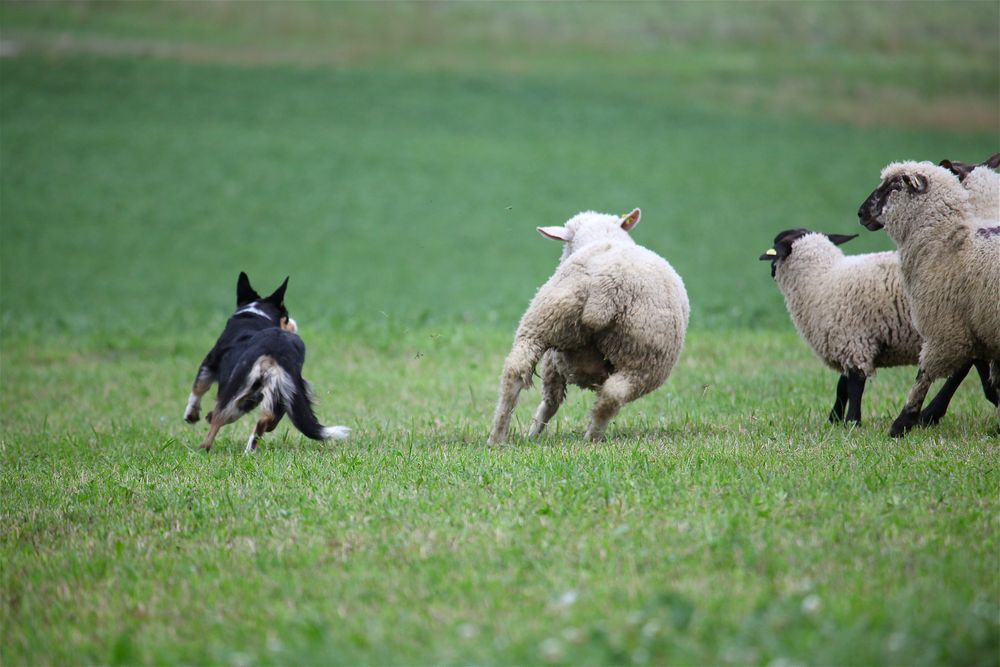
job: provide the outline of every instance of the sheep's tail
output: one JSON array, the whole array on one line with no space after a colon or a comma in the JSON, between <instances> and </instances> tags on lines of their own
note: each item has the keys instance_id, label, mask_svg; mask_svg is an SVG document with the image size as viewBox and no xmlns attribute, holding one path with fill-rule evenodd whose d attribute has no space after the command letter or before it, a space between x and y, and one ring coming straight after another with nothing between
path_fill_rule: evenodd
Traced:
<instances>
[{"instance_id":1,"label":"sheep's tail","mask_svg":"<svg viewBox=\"0 0 1000 667\"><path fill-rule=\"evenodd\" d=\"M325 426L319 422L313 410L313 401L311 387L301 376L295 377L280 367L275 375L276 381L273 385L277 392L281 407L287 412L290 419L294 425L302 434L311 439L318 440L341 440L347 438L350 433L350 427L340 425L331 427Z\"/></svg>"}]
</instances>

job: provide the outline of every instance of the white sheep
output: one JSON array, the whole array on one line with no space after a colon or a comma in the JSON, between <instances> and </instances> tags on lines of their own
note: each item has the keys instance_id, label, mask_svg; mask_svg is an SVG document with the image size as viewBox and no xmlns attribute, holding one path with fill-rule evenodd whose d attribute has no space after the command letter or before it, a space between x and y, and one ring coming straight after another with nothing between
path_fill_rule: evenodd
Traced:
<instances>
[{"instance_id":1,"label":"white sheep","mask_svg":"<svg viewBox=\"0 0 1000 667\"><path fill-rule=\"evenodd\" d=\"M899 437L919 421L921 406L931 383L936 379L948 375L972 358L989 360L993 387L1000 387L1000 226L986 227L972 216L969 192L949 170L929 162L890 163L882 172L880 184L861 205L858 212L860 221L869 230L885 229L899 249L904 287L910 300L914 323L923 338L917 377L901 412L890 429L890 436Z\"/></svg>"},{"instance_id":2,"label":"white sheep","mask_svg":"<svg viewBox=\"0 0 1000 667\"><path fill-rule=\"evenodd\" d=\"M897 252L885 252L845 256L838 246L858 236L817 233L802 228L783 231L775 237L773 247L759 257L771 262L772 273L785 300L788 311L798 332L825 364L840 374L835 401L828 420L861 422L861 402L867 379L874 375L877 368L917 364L922 339L911 321L909 304L903 287ZM989 384L988 362L968 362L956 371L920 417L921 424L936 424L943 416L953 395L974 363L981 377L987 398L996 404L998 395Z\"/></svg>"},{"instance_id":3,"label":"white sheep","mask_svg":"<svg viewBox=\"0 0 1000 667\"><path fill-rule=\"evenodd\" d=\"M539 289L521 320L501 376L499 397L489 442L498 443L507 437L511 416L521 390L529 385L537 362L545 355L541 399L530 432L533 437L541 432L564 400L568 382L598 392L586 438L599 441L604 435L608 424L622 406L658 388L667 379L681 352L689 318L689 303L682 280L666 260L634 242L628 232L640 221L639 208L623 217L589 211L578 214L561 227L538 227L540 234L566 243L555 274Z\"/></svg>"},{"instance_id":4,"label":"white sheep","mask_svg":"<svg viewBox=\"0 0 1000 667\"><path fill-rule=\"evenodd\" d=\"M979 219L980 226L990 226L1000 221L1000 175L994 170L1000 167L1000 152L978 164L970 164L947 160L942 160L939 164L955 174L969 193L969 203L972 216Z\"/></svg>"}]
</instances>

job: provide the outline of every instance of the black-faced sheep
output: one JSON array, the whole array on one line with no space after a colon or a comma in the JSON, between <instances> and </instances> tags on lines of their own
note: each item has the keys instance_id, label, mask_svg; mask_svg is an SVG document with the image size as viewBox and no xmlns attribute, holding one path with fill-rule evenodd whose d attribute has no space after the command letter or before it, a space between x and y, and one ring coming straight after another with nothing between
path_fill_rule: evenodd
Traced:
<instances>
[{"instance_id":1,"label":"black-faced sheep","mask_svg":"<svg viewBox=\"0 0 1000 667\"><path fill-rule=\"evenodd\" d=\"M917 376L901 412L890 429L890 436L899 437L919 422L921 405L931 384L935 379L949 375L973 358L989 360L993 387L1000 387L1000 227L986 226L973 215L969 192L950 170L925 162L890 163L882 172L880 185L863 202L858 211L860 222L870 230L885 229L899 249L904 287L910 300L915 325L923 339Z\"/></svg>"},{"instance_id":2,"label":"black-faced sheep","mask_svg":"<svg viewBox=\"0 0 1000 667\"><path fill-rule=\"evenodd\" d=\"M885 252L845 256L838 246L858 236L817 233L801 228L781 232L775 237L773 247L759 257L772 262L772 271L797 331L826 365L840 374L834 406L829 415L830 422L850 421L861 424L861 404L866 382L878 368L917 364L922 339L911 320L909 303L903 288L897 252ZM935 424L943 417L953 395L972 366L972 360L954 372L937 396L921 414L921 424ZM988 382L988 362L976 361L987 398L996 404L998 396Z\"/></svg>"}]
</instances>

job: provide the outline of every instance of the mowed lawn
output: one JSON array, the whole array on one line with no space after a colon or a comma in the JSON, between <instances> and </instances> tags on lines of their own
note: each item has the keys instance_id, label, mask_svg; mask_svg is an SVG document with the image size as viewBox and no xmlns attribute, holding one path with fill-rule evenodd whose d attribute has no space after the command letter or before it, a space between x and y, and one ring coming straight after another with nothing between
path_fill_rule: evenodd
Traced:
<instances>
[{"instance_id":1,"label":"mowed lawn","mask_svg":"<svg viewBox=\"0 0 1000 667\"><path fill-rule=\"evenodd\" d=\"M607 5L291 5L286 16L267 3L236 13L230 4L5 5L0 10L0 403L0 661L4 664L602 664L997 664L1000 654L1000 488L995 413L971 377L941 425L894 441L886 436L914 369L886 369L869 384L861 428L827 425L836 379L796 336L761 253L779 230L796 227L859 235L846 252L892 248L886 236L861 229L855 212L888 161L905 158L979 160L1000 149L995 4L834 5L634 5L635 14ZM543 439L522 440L539 392L524 392L509 446L486 446L498 375L520 313L558 259L560 248L534 231L586 209L644 211L635 239L667 257L686 281L693 320L681 362L663 388L622 410L603 444L582 441L592 395L575 389ZM196 449L207 428L180 419L194 372L231 312L240 269L264 292L291 276L286 302L309 349L305 375L315 386L321 420L355 429L346 443L315 443L284 422L250 458L241 453L252 419L226 428L210 455Z\"/></svg>"}]
</instances>

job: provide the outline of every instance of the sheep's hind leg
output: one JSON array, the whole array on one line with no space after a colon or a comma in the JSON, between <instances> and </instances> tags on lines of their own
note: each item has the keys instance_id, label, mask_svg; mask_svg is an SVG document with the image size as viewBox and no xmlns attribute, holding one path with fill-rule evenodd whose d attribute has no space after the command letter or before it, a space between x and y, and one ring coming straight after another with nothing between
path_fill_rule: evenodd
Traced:
<instances>
[{"instance_id":1,"label":"sheep's hind leg","mask_svg":"<svg viewBox=\"0 0 1000 667\"><path fill-rule=\"evenodd\" d=\"M919 424L923 426L932 426L938 424L940 420L946 413L952 398L972 367L973 362L969 361L963 365L949 376L936 396L920 413Z\"/></svg>"},{"instance_id":2,"label":"sheep's hind leg","mask_svg":"<svg viewBox=\"0 0 1000 667\"><path fill-rule=\"evenodd\" d=\"M566 396L567 380L557 369L553 351L546 356L542 377L542 392L543 396L534 416L532 425L529 435L533 437L537 436L546 428L547 424L556 413Z\"/></svg>"},{"instance_id":3,"label":"sheep's hind leg","mask_svg":"<svg viewBox=\"0 0 1000 667\"><path fill-rule=\"evenodd\" d=\"M838 381L836 392L836 397L834 405L827 420L832 423L843 422L844 416L848 396L847 391L847 384L848 380L846 375L841 375Z\"/></svg>"},{"instance_id":4,"label":"sheep's hind leg","mask_svg":"<svg viewBox=\"0 0 1000 667\"><path fill-rule=\"evenodd\" d=\"M932 382L929 375L922 366L918 371L917 375L902 410L890 428L889 435L893 437L901 437L914 426L919 423L921 407Z\"/></svg>"},{"instance_id":5,"label":"sheep's hind leg","mask_svg":"<svg viewBox=\"0 0 1000 667\"><path fill-rule=\"evenodd\" d=\"M989 362L982 360L974 360L973 362L979 374L984 393L987 399L995 405L1000 405L1000 372L1000 362ZM996 368L994 369L991 374L991 368Z\"/></svg>"},{"instance_id":6,"label":"sheep's hind leg","mask_svg":"<svg viewBox=\"0 0 1000 667\"><path fill-rule=\"evenodd\" d=\"M848 407L845 422L853 422L857 425L861 425L862 409L861 411L862 398L866 382L866 377L857 371L852 371L848 372L847 381Z\"/></svg>"},{"instance_id":7,"label":"sheep's hind leg","mask_svg":"<svg viewBox=\"0 0 1000 667\"><path fill-rule=\"evenodd\" d=\"M989 362L990 380L995 394L1000 394L1000 360L993 360ZM997 417L998 427L997 432L1000 436L1000 403L997 406Z\"/></svg>"},{"instance_id":8,"label":"sheep's hind leg","mask_svg":"<svg viewBox=\"0 0 1000 667\"><path fill-rule=\"evenodd\" d=\"M505 363L501 378L499 396L491 432L488 443L497 444L506 440L510 422L520 391L531 384L531 378L535 368L544 350L541 345L533 341L517 340Z\"/></svg>"},{"instance_id":9,"label":"sheep's hind leg","mask_svg":"<svg viewBox=\"0 0 1000 667\"><path fill-rule=\"evenodd\" d=\"M598 441L603 439L609 423L625 404L634 400L645 393L641 375L634 372L620 371L612 374L604 383L598 391L597 399L591 414L591 423L585 436L589 440Z\"/></svg>"}]
</instances>

